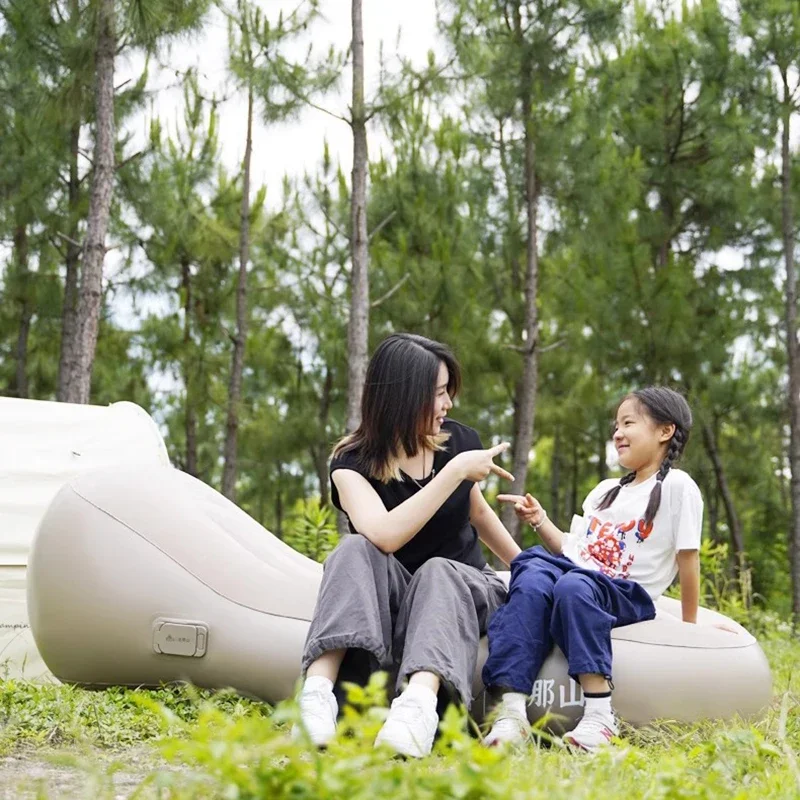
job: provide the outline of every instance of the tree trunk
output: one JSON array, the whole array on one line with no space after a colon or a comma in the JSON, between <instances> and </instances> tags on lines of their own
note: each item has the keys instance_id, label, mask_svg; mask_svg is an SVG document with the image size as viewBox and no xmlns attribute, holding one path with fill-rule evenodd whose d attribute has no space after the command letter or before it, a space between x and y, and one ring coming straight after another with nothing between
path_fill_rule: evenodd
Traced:
<instances>
[{"instance_id":1,"label":"tree trunk","mask_svg":"<svg viewBox=\"0 0 800 800\"><path fill-rule=\"evenodd\" d=\"M708 481L705 487L706 490L705 495L707 503L709 528L709 533L711 541L716 544L720 542L719 529L719 491L717 482Z\"/></svg>"},{"instance_id":2,"label":"tree trunk","mask_svg":"<svg viewBox=\"0 0 800 800\"><path fill-rule=\"evenodd\" d=\"M515 32L520 45L525 48L520 83L524 129L524 164L525 198L527 221L526 266L524 293L524 320L521 335L521 347L523 358L523 375L519 383L514 421L514 456L511 471L515 478L509 491L516 494L524 494L533 437L538 377L538 310L537 306L538 284L538 191L536 179L536 154L533 126L533 113L531 101L532 81L532 55L525 45L519 3L515 7ZM502 521L518 543L521 539L520 525L511 504L505 504L502 513Z\"/></svg>"},{"instance_id":3,"label":"tree trunk","mask_svg":"<svg viewBox=\"0 0 800 800\"><path fill-rule=\"evenodd\" d=\"M364 48L362 14L362 0L352 0L352 53L353 61L352 112L353 154L351 212L351 258L352 266L350 287L351 291L348 330L348 370L347 431L353 431L359 426L361 415L361 401L368 360L369 291L366 204L367 162L366 110L364 94Z\"/></svg>"},{"instance_id":4,"label":"tree trunk","mask_svg":"<svg viewBox=\"0 0 800 800\"><path fill-rule=\"evenodd\" d=\"M554 436L553 449L551 459L551 492L549 515L558 525L560 520L560 511L561 467L561 452L560 431L557 427Z\"/></svg>"},{"instance_id":5,"label":"tree trunk","mask_svg":"<svg viewBox=\"0 0 800 800\"><path fill-rule=\"evenodd\" d=\"M192 288L190 266L188 260L184 258L181 262L181 278L184 303L183 358L183 375L185 391L184 411L185 421L185 472L198 478L197 449L197 417L195 405L194 379L192 373L192 367L191 348L192 344L191 331L192 297Z\"/></svg>"},{"instance_id":6,"label":"tree trunk","mask_svg":"<svg viewBox=\"0 0 800 800\"><path fill-rule=\"evenodd\" d=\"M327 439L327 431L333 385L333 376L330 368L326 368L319 408L319 427L321 439L310 449L318 480L320 493L320 504L327 507L330 503L330 492L327 465L329 443Z\"/></svg>"},{"instance_id":7,"label":"tree trunk","mask_svg":"<svg viewBox=\"0 0 800 800\"><path fill-rule=\"evenodd\" d=\"M68 240L65 262L66 270L62 314L61 339L58 377L57 396L58 401L65 401L70 377L75 369L77 353L77 326L80 247L77 242L79 234L79 216L80 184L78 162L81 125L77 121L70 130L70 154L68 196Z\"/></svg>"},{"instance_id":8,"label":"tree trunk","mask_svg":"<svg viewBox=\"0 0 800 800\"><path fill-rule=\"evenodd\" d=\"M77 351L74 368L71 372L65 392L65 401L76 403L89 403L91 376L96 347L102 301L102 283L106 236L109 221L115 169L114 158L115 131L114 108L114 74L116 41L114 0L101 0L98 11L96 57L96 90L94 164L87 229L83 255L83 263L77 321Z\"/></svg>"},{"instance_id":9,"label":"tree trunk","mask_svg":"<svg viewBox=\"0 0 800 800\"><path fill-rule=\"evenodd\" d=\"M702 434L705 447L711 461L715 474L718 490L724 504L730 535L737 575L744 565L744 552L743 533L721 459L720 458L715 435L711 426L705 420L702 424Z\"/></svg>"},{"instance_id":10,"label":"tree trunk","mask_svg":"<svg viewBox=\"0 0 800 800\"><path fill-rule=\"evenodd\" d=\"M237 328L234 342L229 389L229 397L224 448L224 466L222 482L222 494L231 500L235 500L235 488L237 469L237 442L244 356L247 337L247 270L249 259L250 174L252 150L253 102L253 91L251 87L248 92L248 102L246 143L243 168L243 191L241 207L240 232L240 259L236 302Z\"/></svg>"},{"instance_id":11,"label":"tree trunk","mask_svg":"<svg viewBox=\"0 0 800 800\"><path fill-rule=\"evenodd\" d=\"M606 457L606 453L608 438L606 432L606 428L601 422L598 427L598 438L597 442L598 448L598 480L603 482L608 476L608 467Z\"/></svg>"},{"instance_id":12,"label":"tree trunk","mask_svg":"<svg viewBox=\"0 0 800 800\"><path fill-rule=\"evenodd\" d=\"M797 280L794 261L794 242L795 236L793 215L791 174L792 164L790 148L790 126L793 107L787 75L783 70L782 75L784 91L782 106L781 154L782 158L781 190L782 200L782 235L786 276L785 296L786 336L788 371L788 405L790 424L789 454L791 477L791 503L792 511L791 522L790 555L792 587L792 609L796 626L800 626L800 350L797 337Z\"/></svg>"},{"instance_id":13,"label":"tree trunk","mask_svg":"<svg viewBox=\"0 0 800 800\"><path fill-rule=\"evenodd\" d=\"M27 371L28 342L30 331L33 307L30 296L29 245L27 226L23 223L15 228L13 236L13 261L17 270L16 280L19 304L19 324L15 349L15 377L14 394L20 398L27 398L29 393Z\"/></svg>"},{"instance_id":14,"label":"tree trunk","mask_svg":"<svg viewBox=\"0 0 800 800\"><path fill-rule=\"evenodd\" d=\"M282 465L279 461L277 470L278 474L278 479L276 483L275 510L275 515L276 525L274 533L279 539L283 539L283 515L284 517L282 484L283 472Z\"/></svg>"},{"instance_id":15,"label":"tree trunk","mask_svg":"<svg viewBox=\"0 0 800 800\"><path fill-rule=\"evenodd\" d=\"M778 483L780 499L780 506L787 519L791 513L791 473L789 455L787 451L782 451L780 458L780 469L778 477ZM789 477L788 481L786 478L787 474Z\"/></svg>"},{"instance_id":16,"label":"tree trunk","mask_svg":"<svg viewBox=\"0 0 800 800\"><path fill-rule=\"evenodd\" d=\"M364 93L364 50L362 8L362 0L352 0L351 11L352 37L352 91L351 126L353 137L353 163L351 179L351 235L350 246L351 256L350 301L347 338L348 356L348 383L346 428L349 433L357 428L361 420L361 402L368 361L369 303L368 244L366 209L366 192L368 155L366 129L366 107ZM349 533L349 527L345 515L339 511L337 515L337 529L340 536Z\"/></svg>"},{"instance_id":17,"label":"tree trunk","mask_svg":"<svg viewBox=\"0 0 800 800\"><path fill-rule=\"evenodd\" d=\"M578 513L578 488L580 472L579 455L579 449L577 440L573 442L572 461L571 489L570 494L570 506L565 523L571 524L572 516Z\"/></svg>"}]
</instances>

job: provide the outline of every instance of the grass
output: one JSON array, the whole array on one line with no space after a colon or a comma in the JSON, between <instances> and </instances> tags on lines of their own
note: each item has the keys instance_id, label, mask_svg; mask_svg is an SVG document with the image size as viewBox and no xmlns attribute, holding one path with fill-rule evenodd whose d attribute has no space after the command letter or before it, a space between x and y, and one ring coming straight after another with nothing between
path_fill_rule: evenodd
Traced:
<instances>
[{"instance_id":1,"label":"grass","mask_svg":"<svg viewBox=\"0 0 800 800\"><path fill-rule=\"evenodd\" d=\"M557 748L541 747L511 754L485 749L467 731L467 721L454 708L446 715L433 757L419 762L393 760L370 746L385 711L377 704L384 692L380 680L353 692L343 723L346 732L324 754L291 742L286 732L297 711L290 702L273 709L226 692L212 693L185 687L152 691L112 689L100 692L10 680L0 683L0 788L7 797L90 797L100 800L122 796L176 800L187 798L378 798L566 798L727 798L800 798L800 645L783 626L767 624L761 642L772 666L775 682L774 702L760 721L680 725L666 721L649 729L625 731L622 743L593 758L575 757Z\"/></svg>"}]
</instances>

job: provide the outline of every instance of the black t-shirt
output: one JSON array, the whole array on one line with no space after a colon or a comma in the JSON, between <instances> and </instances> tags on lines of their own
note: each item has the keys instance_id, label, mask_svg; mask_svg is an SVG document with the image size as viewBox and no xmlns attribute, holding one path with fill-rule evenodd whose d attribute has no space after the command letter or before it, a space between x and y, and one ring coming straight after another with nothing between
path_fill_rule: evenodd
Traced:
<instances>
[{"instance_id":1,"label":"black t-shirt","mask_svg":"<svg viewBox=\"0 0 800 800\"><path fill-rule=\"evenodd\" d=\"M463 481L415 536L393 555L413 574L425 561L433 557L443 557L461 562L480 569L486 565L476 532L469 519L470 502L469 497L474 481ZM330 463L330 474L339 469L349 469L357 472L367 479L383 501L386 509L390 511L415 494L433 478L432 474L417 483L404 474L404 481L392 480L384 483L366 474L358 463L355 453L349 452L336 456ZM441 432L450 433L450 438L434 456L433 467L438 474L455 455L464 451L484 449L476 431L453 420L445 419ZM335 483L331 480L332 501L337 508L343 511ZM350 521L350 532L357 532Z\"/></svg>"}]
</instances>

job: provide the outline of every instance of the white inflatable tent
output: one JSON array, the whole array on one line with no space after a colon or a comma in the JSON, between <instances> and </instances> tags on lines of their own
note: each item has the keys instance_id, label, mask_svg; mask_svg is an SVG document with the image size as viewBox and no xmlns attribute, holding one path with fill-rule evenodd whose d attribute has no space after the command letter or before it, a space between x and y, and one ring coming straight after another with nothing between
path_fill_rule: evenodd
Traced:
<instances>
[{"instance_id":1,"label":"white inflatable tent","mask_svg":"<svg viewBox=\"0 0 800 800\"><path fill-rule=\"evenodd\" d=\"M30 630L26 602L26 575L30 545L36 529L50 502L67 481L84 472L120 465L168 465L169 461L164 441L155 423L143 409L131 402L119 402L106 407L70 404L0 397L0 677L21 677L39 679L51 677L37 650Z\"/></svg>"}]
</instances>

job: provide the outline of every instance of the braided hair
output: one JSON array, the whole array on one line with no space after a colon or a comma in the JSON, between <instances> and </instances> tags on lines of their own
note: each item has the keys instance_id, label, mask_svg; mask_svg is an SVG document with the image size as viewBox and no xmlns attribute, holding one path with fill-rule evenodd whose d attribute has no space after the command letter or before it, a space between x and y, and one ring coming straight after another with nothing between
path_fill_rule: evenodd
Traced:
<instances>
[{"instance_id":1,"label":"braided hair","mask_svg":"<svg viewBox=\"0 0 800 800\"><path fill-rule=\"evenodd\" d=\"M649 417L657 424L675 424L675 431L669 442L666 453L657 473L656 483L650 495L644 518L644 525L651 525L661 503L663 481L682 454L688 441L693 422L692 414L687 402L680 394L669 388L655 386L635 391L625 397L622 402L632 398L637 400ZM610 489L601 500L598 511L610 507L618 495L622 487L632 482L636 476L636 472L631 472L622 477L618 484Z\"/></svg>"}]
</instances>

